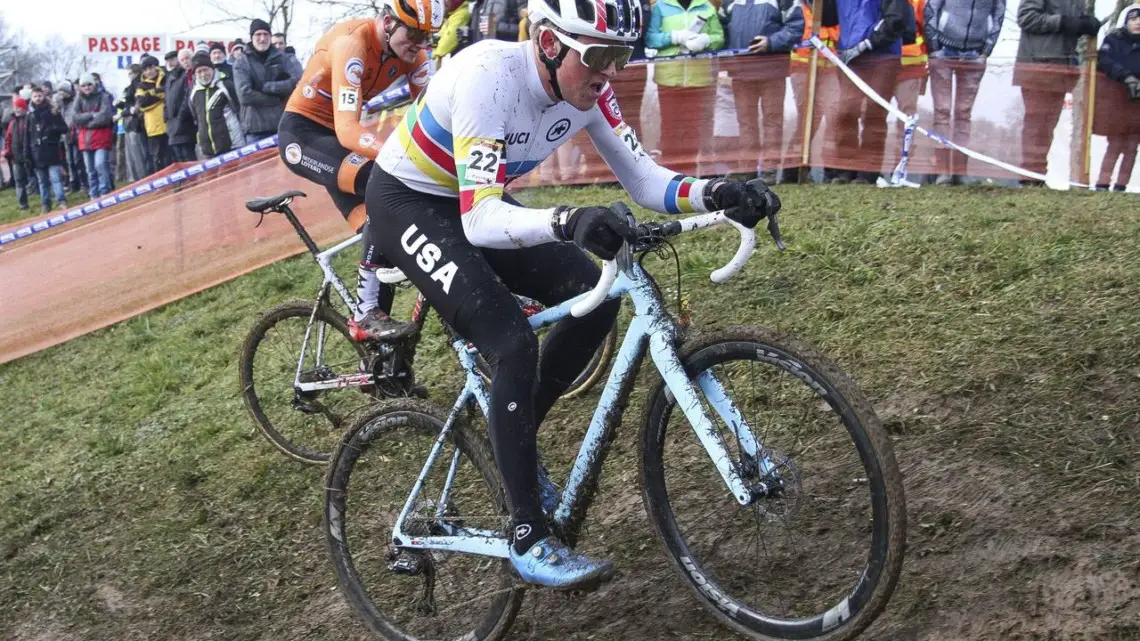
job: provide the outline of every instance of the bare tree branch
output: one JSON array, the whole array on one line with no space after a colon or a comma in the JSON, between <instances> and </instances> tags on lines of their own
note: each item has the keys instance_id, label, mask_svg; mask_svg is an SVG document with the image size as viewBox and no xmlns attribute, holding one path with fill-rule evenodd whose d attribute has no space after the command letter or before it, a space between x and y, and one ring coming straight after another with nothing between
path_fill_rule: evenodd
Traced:
<instances>
[{"instance_id":1,"label":"bare tree branch","mask_svg":"<svg viewBox=\"0 0 1140 641\"><path fill-rule=\"evenodd\" d=\"M207 26L237 24L248 27L250 22L255 19L259 19L267 21L274 31L284 33L287 37L294 20L296 0L260 0L256 3L246 4L244 9L235 9L235 3L218 0L208 0L205 5L222 16L221 18L193 24L191 29Z\"/></svg>"},{"instance_id":2,"label":"bare tree branch","mask_svg":"<svg viewBox=\"0 0 1140 641\"><path fill-rule=\"evenodd\" d=\"M378 14L383 7L383 0L312 0L310 4L317 6L329 8L338 11L337 21L360 16L374 16Z\"/></svg>"}]
</instances>

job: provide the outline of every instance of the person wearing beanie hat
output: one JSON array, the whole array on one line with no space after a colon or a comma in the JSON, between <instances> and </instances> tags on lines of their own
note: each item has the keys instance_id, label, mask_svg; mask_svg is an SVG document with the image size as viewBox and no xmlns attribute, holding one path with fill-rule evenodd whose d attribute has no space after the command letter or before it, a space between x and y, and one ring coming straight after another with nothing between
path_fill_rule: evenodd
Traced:
<instances>
[{"instance_id":1,"label":"person wearing beanie hat","mask_svg":"<svg viewBox=\"0 0 1140 641\"><path fill-rule=\"evenodd\" d=\"M1121 10L1117 20L1117 27L1105 36L1097 57L1097 68L1111 80L1099 80L1096 84L1095 112L1093 119L1093 134L1106 136L1108 144L1096 185L1097 190L1124 191L1133 172L1140 143L1140 2L1135 2ZM1114 188L1112 175L1119 158L1120 165Z\"/></svg>"},{"instance_id":2,"label":"person wearing beanie hat","mask_svg":"<svg viewBox=\"0 0 1140 641\"><path fill-rule=\"evenodd\" d=\"M88 195L93 199L111 192L114 188L110 162L110 156L115 137L113 129L114 113L113 100L109 93L98 86L97 80L93 73L83 73L79 81L79 95L74 102L72 119L74 127L77 147L82 156L87 177Z\"/></svg>"},{"instance_id":3,"label":"person wearing beanie hat","mask_svg":"<svg viewBox=\"0 0 1140 641\"><path fill-rule=\"evenodd\" d=\"M301 72L300 66L291 66L284 54L271 46L271 27L265 20L255 19L250 24L251 43L246 49L244 56L235 60L233 67L234 79L240 105L240 117L243 131L251 142L275 134L287 100L300 80Z\"/></svg>"},{"instance_id":4,"label":"person wearing beanie hat","mask_svg":"<svg viewBox=\"0 0 1140 641\"><path fill-rule=\"evenodd\" d=\"M245 57L246 51L245 49L246 45L242 39L238 38L231 42L229 48L230 57L233 63Z\"/></svg>"},{"instance_id":5,"label":"person wearing beanie hat","mask_svg":"<svg viewBox=\"0 0 1140 641\"><path fill-rule=\"evenodd\" d=\"M214 66L208 54L202 52L195 55L191 62L195 81L189 99L190 109L197 127L197 143L205 157L215 157L247 143L240 124L235 87L231 78Z\"/></svg>"},{"instance_id":6,"label":"person wearing beanie hat","mask_svg":"<svg viewBox=\"0 0 1140 641\"><path fill-rule=\"evenodd\" d=\"M152 170L158 172L170 164L166 122L164 117L166 96L164 82L165 76L156 59L148 54L142 57L142 76L135 96L137 108L143 113L148 146L153 165Z\"/></svg>"},{"instance_id":7,"label":"person wearing beanie hat","mask_svg":"<svg viewBox=\"0 0 1140 641\"><path fill-rule=\"evenodd\" d=\"M234 74L232 65L227 61L226 46L220 42L214 42L210 44L209 53L209 57L215 68L225 73L227 77L233 79Z\"/></svg>"},{"instance_id":8,"label":"person wearing beanie hat","mask_svg":"<svg viewBox=\"0 0 1140 641\"><path fill-rule=\"evenodd\" d=\"M27 117L28 103L25 98L17 96L12 99L13 114L4 131L2 150L0 154L7 160L16 191L18 207L22 210L28 210L28 181L29 177L27 151Z\"/></svg>"},{"instance_id":9,"label":"person wearing beanie hat","mask_svg":"<svg viewBox=\"0 0 1140 641\"><path fill-rule=\"evenodd\" d=\"M68 183L67 188L69 192L77 192L87 189L87 172L84 165L83 155L79 149L74 122L76 95L76 88L70 80L65 79L57 83L56 91L52 97L52 103L62 115L69 130L64 138L64 142Z\"/></svg>"}]
</instances>

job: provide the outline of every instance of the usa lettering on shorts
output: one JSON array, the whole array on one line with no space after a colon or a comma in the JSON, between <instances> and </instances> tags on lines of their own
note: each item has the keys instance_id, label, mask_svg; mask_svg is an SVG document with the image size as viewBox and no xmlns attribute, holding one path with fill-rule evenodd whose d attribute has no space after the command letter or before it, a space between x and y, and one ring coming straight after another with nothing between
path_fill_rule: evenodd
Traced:
<instances>
[{"instance_id":1,"label":"usa lettering on shorts","mask_svg":"<svg viewBox=\"0 0 1140 641\"><path fill-rule=\"evenodd\" d=\"M406 254L415 258L418 267L433 280L439 282L445 294L449 294L452 283L458 269L454 262L449 261L440 266L442 251L436 244L428 242L426 235L420 233L416 225L412 224L404 232L401 237L401 245Z\"/></svg>"}]
</instances>

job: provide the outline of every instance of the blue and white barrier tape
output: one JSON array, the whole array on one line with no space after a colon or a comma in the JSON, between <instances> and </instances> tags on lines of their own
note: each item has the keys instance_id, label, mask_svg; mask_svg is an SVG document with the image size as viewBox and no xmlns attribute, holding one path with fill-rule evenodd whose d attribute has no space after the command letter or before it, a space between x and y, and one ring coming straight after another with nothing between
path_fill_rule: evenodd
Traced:
<instances>
[{"instance_id":1,"label":"blue and white barrier tape","mask_svg":"<svg viewBox=\"0 0 1140 641\"><path fill-rule=\"evenodd\" d=\"M19 228L14 231L0 235L0 246L55 228L75 220L89 216L115 205L127 202L141 196L176 185L190 178L225 165L236 162L262 150L277 147L277 136L275 135L219 156L176 171L132 188L125 188L98 200L90 202L42 221Z\"/></svg>"}]
</instances>

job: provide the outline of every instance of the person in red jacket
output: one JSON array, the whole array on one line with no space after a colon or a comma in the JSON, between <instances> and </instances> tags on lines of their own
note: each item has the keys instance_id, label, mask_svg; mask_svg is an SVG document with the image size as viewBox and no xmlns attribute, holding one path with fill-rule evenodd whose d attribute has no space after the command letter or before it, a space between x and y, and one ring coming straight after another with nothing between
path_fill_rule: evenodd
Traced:
<instances>
[{"instance_id":1,"label":"person in red jacket","mask_svg":"<svg viewBox=\"0 0 1140 641\"><path fill-rule=\"evenodd\" d=\"M88 179L89 195L93 199L108 193L113 189L113 184L110 165L110 153L113 146L114 134L112 128L114 111L112 98L106 91L98 87L92 74L86 73L81 76L79 86L79 94L75 101L73 114L73 123L77 130L77 145L83 156Z\"/></svg>"},{"instance_id":2,"label":"person in red jacket","mask_svg":"<svg viewBox=\"0 0 1140 641\"><path fill-rule=\"evenodd\" d=\"M26 168L26 141L27 115L28 102L23 98L18 96L13 98L13 115L5 131L3 142L2 156L9 161L10 166L17 195L18 205L21 210L29 209L27 190L28 175Z\"/></svg>"}]
</instances>

